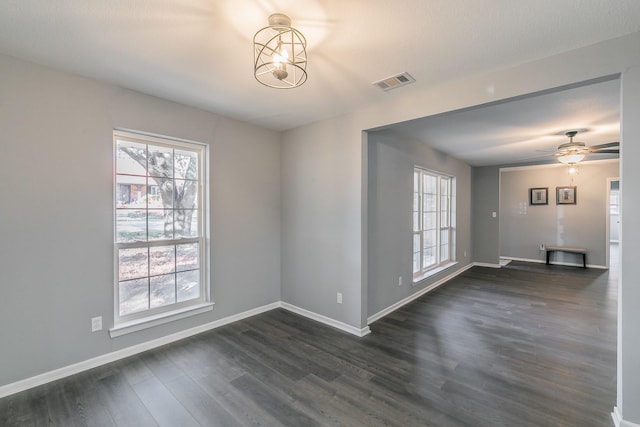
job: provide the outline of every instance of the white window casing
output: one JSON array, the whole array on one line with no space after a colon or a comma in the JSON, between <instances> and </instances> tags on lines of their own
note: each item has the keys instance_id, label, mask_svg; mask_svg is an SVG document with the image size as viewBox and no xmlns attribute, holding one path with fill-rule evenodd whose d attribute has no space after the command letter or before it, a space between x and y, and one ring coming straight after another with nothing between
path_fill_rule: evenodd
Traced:
<instances>
[{"instance_id":1,"label":"white window casing","mask_svg":"<svg viewBox=\"0 0 640 427\"><path fill-rule=\"evenodd\" d=\"M422 279L432 271L439 270L443 267L453 262L453 225L452 202L454 193L455 181L453 177L418 167L414 167L413 209L413 274L414 282Z\"/></svg>"},{"instance_id":2,"label":"white window casing","mask_svg":"<svg viewBox=\"0 0 640 427\"><path fill-rule=\"evenodd\" d=\"M207 154L207 145L194 142L122 131L114 131L114 308L114 325L110 335L116 336L211 309L209 290L208 241Z\"/></svg>"}]
</instances>

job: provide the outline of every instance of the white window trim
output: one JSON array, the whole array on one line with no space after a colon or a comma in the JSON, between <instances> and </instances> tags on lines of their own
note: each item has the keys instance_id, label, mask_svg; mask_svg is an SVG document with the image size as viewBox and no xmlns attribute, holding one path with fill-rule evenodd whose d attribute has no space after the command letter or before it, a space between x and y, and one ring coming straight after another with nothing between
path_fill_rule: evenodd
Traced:
<instances>
[{"instance_id":1,"label":"white window trim","mask_svg":"<svg viewBox=\"0 0 640 427\"><path fill-rule=\"evenodd\" d=\"M114 326L108 330L112 338L206 312L212 311L214 304L211 299L210 286L210 237L209 233L210 215L210 202L208 186L210 176L209 167L209 145L200 142L135 131L123 130L113 130L113 155L114 173L112 201L113 205L114 257L114 297L113 301L114 315ZM157 245L183 243L202 240L200 255L201 296L197 299L172 305L172 309L153 309L143 312L138 316L127 316L126 320L122 320L119 314L118 275L118 249L122 247L137 247L138 243L116 244L116 173L115 169L117 152L116 148L118 139L125 139L129 141L145 144L161 145L174 147L181 145L193 149L194 144L200 148L200 156L199 171L203 174L199 178L198 199L203 207L200 212L201 220L199 225L201 237L140 244L145 247Z\"/></svg>"},{"instance_id":2,"label":"white window trim","mask_svg":"<svg viewBox=\"0 0 640 427\"><path fill-rule=\"evenodd\" d=\"M413 286L417 285L422 281L432 276L434 276L458 264L458 261L450 261L450 262L440 265L426 271L421 275L415 276L413 279Z\"/></svg>"},{"instance_id":3,"label":"white window trim","mask_svg":"<svg viewBox=\"0 0 640 427\"><path fill-rule=\"evenodd\" d=\"M426 269L413 273L413 284L414 286L427 278L435 275L457 264L454 254L455 242L453 241L454 237L455 211L454 202L455 198L455 177L450 175L439 172L418 166L414 166L413 173L420 170L422 178L422 172L438 178L437 183L436 208L437 216L437 241L436 248L438 260L440 256L441 237L440 232L444 229L448 229L448 257L445 261L441 261ZM445 178L449 180L448 199L448 227L441 227L441 195L440 178ZM422 223L423 201L423 191L418 191L419 197L419 203L420 209L418 215ZM419 232L420 236L420 263L422 263L423 252L422 251L422 235L423 229L421 228ZM412 258L413 256L413 237L416 233L414 230L413 218L412 221ZM419 179L420 187L422 190L422 179ZM415 187L411 193L415 194Z\"/></svg>"},{"instance_id":4,"label":"white window trim","mask_svg":"<svg viewBox=\"0 0 640 427\"><path fill-rule=\"evenodd\" d=\"M113 338L170 322L208 312L213 310L214 302L200 303L202 304L193 305L170 311L164 312L125 322L120 323L109 329L110 336Z\"/></svg>"}]
</instances>

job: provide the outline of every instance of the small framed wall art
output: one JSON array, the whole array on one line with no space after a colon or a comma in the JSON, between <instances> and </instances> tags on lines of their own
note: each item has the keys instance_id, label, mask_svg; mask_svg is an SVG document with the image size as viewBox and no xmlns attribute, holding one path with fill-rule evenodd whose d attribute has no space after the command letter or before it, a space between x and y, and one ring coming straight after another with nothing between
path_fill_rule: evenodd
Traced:
<instances>
[{"instance_id":1,"label":"small framed wall art","mask_svg":"<svg viewBox=\"0 0 640 427\"><path fill-rule=\"evenodd\" d=\"M560 205L561 204L576 204L577 200L576 187L574 186L568 186L566 187L556 187L556 204Z\"/></svg>"},{"instance_id":2,"label":"small framed wall art","mask_svg":"<svg viewBox=\"0 0 640 427\"><path fill-rule=\"evenodd\" d=\"M530 205L548 205L548 188L529 188Z\"/></svg>"}]
</instances>

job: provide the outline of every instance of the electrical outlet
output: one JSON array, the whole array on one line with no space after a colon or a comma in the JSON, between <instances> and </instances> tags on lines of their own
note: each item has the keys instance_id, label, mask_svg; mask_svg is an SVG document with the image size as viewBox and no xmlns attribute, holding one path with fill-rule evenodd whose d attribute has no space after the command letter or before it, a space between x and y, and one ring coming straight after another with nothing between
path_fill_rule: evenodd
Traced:
<instances>
[{"instance_id":1,"label":"electrical outlet","mask_svg":"<svg viewBox=\"0 0 640 427\"><path fill-rule=\"evenodd\" d=\"M338 304L342 304L342 293L338 292L337 295L337 302Z\"/></svg>"},{"instance_id":2,"label":"electrical outlet","mask_svg":"<svg viewBox=\"0 0 640 427\"><path fill-rule=\"evenodd\" d=\"M399 276L398 279L398 286L402 286L403 282L402 276Z\"/></svg>"},{"instance_id":3,"label":"electrical outlet","mask_svg":"<svg viewBox=\"0 0 640 427\"><path fill-rule=\"evenodd\" d=\"M467 252L465 250L463 253L463 257L466 257L467 256Z\"/></svg>"},{"instance_id":4,"label":"electrical outlet","mask_svg":"<svg viewBox=\"0 0 640 427\"><path fill-rule=\"evenodd\" d=\"M541 243L539 247L540 251L544 251L545 249L545 245Z\"/></svg>"},{"instance_id":5,"label":"electrical outlet","mask_svg":"<svg viewBox=\"0 0 640 427\"><path fill-rule=\"evenodd\" d=\"M492 212L492 217L495 218L497 217L497 212Z\"/></svg>"},{"instance_id":6,"label":"electrical outlet","mask_svg":"<svg viewBox=\"0 0 640 427\"><path fill-rule=\"evenodd\" d=\"M103 317L99 316L91 319L91 322L92 332L94 332L102 330L102 318Z\"/></svg>"}]
</instances>

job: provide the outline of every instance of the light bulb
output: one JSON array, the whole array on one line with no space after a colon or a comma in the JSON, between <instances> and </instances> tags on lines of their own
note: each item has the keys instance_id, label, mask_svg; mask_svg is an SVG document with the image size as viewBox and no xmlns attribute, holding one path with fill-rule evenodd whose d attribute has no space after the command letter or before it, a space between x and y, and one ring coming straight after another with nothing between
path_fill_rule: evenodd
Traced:
<instances>
[{"instance_id":1,"label":"light bulb","mask_svg":"<svg viewBox=\"0 0 640 427\"><path fill-rule=\"evenodd\" d=\"M274 68L273 73L274 77L280 80L284 79L288 76L288 72L286 70L286 65L289 59L288 51L282 46L282 42L280 40L276 49L273 56Z\"/></svg>"}]
</instances>

